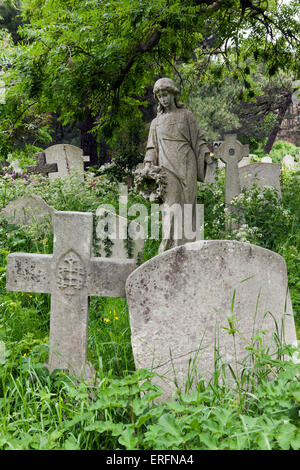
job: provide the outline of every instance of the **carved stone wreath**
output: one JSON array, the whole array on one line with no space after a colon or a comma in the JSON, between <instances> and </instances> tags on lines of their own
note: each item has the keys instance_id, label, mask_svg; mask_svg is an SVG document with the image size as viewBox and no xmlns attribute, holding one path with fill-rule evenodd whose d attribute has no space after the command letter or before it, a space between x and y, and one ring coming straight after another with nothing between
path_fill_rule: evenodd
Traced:
<instances>
[{"instance_id":1,"label":"carved stone wreath","mask_svg":"<svg viewBox=\"0 0 300 470\"><path fill-rule=\"evenodd\" d=\"M166 175L163 169L160 167L152 165L149 169L139 169L134 172L135 177L134 182L136 190L147 200L151 202L156 203L162 204L165 198L167 182Z\"/></svg>"}]
</instances>

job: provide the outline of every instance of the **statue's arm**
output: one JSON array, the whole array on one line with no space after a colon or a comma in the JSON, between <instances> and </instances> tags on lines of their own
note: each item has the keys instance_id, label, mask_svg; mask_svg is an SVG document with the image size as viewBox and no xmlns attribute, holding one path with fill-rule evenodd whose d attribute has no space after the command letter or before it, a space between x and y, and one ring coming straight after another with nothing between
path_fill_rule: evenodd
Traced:
<instances>
[{"instance_id":1,"label":"statue's arm","mask_svg":"<svg viewBox=\"0 0 300 470\"><path fill-rule=\"evenodd\" d=\"M210 158L210 151L207 145L205 138L204 133L199 127L195 117L190 111L189 113L189 118L190 132L192 144L193 149L196 157L197 167L197 180L203 183L205 176L206 166L208 161Z\"/></svg>"},{"instance_id":2,"label":"statue's arm","mask_svg":"<svg viewBox=\"0 0 300 470\"><path fill-rule=\"evenodd\" d=\"M158 165L158 153L157 148L158 150L155 126L152 121L152 123L149 132L149 134L146 148L146 152L144 160L145 166L146 164L151 165Z\"/></svg>"}]
</instances>

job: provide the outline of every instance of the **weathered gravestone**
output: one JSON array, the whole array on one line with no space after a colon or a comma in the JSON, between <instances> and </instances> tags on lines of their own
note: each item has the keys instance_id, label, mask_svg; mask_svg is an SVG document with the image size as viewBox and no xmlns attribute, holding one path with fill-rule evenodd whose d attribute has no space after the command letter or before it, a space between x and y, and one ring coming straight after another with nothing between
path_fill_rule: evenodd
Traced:
<instances>
[{"instance_id":1,"label":"weathered gravestone","mask_svg":"<svg viewBox=\"0 0 300 470\"><path fill-rule=\"evenodd\" d=\"M44 225L52 224L52 219L55 209L47 204L42 198L36 195L26 195L12 201L1 211L0 216L7 219L11 224L18 225L27 225L46 224Z\"/></svg>"},{"instance_id":2,"label":"weathered gravestone","mask_svg":"<svg viewBox=\"0 0 300 470\"><path fill-rule=\"evenodd\" d=\"M282 164L283 166L288 168L291 169L295 168L296 164L295 159L293 156L289 155L285 155L282 160Z\"/></svg>"},{"instance_id":3,"label":"weathered gravestone","mask_svg":"<svg viewBox=\"0 0 300 470\"><path fill-rule=\"evenodd\" d=\"M58 172L49 174L49 179L54 179L58 177L64 177L70 174L71 170L76 169L83 174L84 172L84 162L89 162L89 157L83 155L83 150L75 146L68 144L58 144L48 148L44 151L46 156L46 160L48 164L56 163L58 168Z\"/></svg>"},{"instance_id":4,"label":"weathered gravestone","mask_svg":"<svg viewBox=\"0 0 300 470\"><path fill-rule=\"evenodd\" d=\"M25 171L20 168L19 163L17 160L15 160L10 163L10 168L12 168L14 172L18 173L22 173Z\"/></svg>"},{"instance_id":5,"label":"weathered gravestone","mask_svg":"<svg viewBox=\"0 0 300 470\"><path fill-rule=\"evenodd\" d=\"M234 197L238 196L241 192L241 188L239 174L239 169L238 165L241 160L249 154L249 146L241 144L240 142L236 140L236 134L228 134L220 145L215 148L215 157L221 159L226 166L225 198L225 203L230 212L240 216L243 214L238 214L235 208L230 205ZM230 221L227 225L227 229L237 228L238 225Z\"/></svg>"},{"instance_id":6,"label":"weathered gravestone","mask_svg":"<svg viewBox=\"0 0 300 470\"><path fill-rule=\"evenodd\" d=\"M238 164L239 168L247 165L251 163L251 158L253 157L249 156L246 156L248 157L243 157Z\"/></svg>"},{"instance_id":7,"label":"weathered gravestone","mask_svg":"<svg viewBox=\"0 0 300 470\"><path fill-rule=\"evenodd\" d=\"M273 163L272 159L270 158L272 157L266 156L261 158L261 163Z\"/></svg>"},{"instance_id":8,"label":"weathered gravestone","mask_svg":"<svg viewBox=\"0 0 300 470\"><path fill-rule=\"evenodd\" d=\"M245 349L253 336L261 330L267 330L264 336L264 343L272 342L272 334L276 334L275 320L280 331L283 319L286 344L296 344L296 334L290 298L287 294L287 274L284 258L271 251L245 242L222 241L199 241L172 249L151 259L136 269L128 278L126 284L126 292L129 309L132 335L131 340L137 368L150 368L163 377L155 381L164 388L164 399L169 399L176 388L174 384L174 375L182 392L189 373L194 379L193 385L196 387L200 374L208 380L214 371L215 348L217 347L222 361L230 364L235 371L234 341L236 346L237 361L241 362L249 352ZM229 329L237 327L242 336L230 334ZM194 370L189 369L190 360L194 361Z\"/></svg>"},{"instance_id":9,"label":"weathered gravestone","mask_svg":"<svg viewBox=\"0 0 300 470\"><path fill-rule=\"evenodd\" d=\"M41 174L44 176L48 176L49 173L57 172L58 168L56 163L46 163L46 157L45 152L40 152L35 155L36 163L36 165L27 167L27 173L30 174Z\"/></svg>"},{"instance_id":10,"label":"weathered gravestone","mask_svg":"<svg viewBox=\"0 0 300 470\"><path fill-rule=\"evenodd\" d=\"M240 184L242 189L244 188L248 190L255 184L262 189L266 187L270 187L274 188L278 191L278 195L281 196L280 176L281 172L281 168L279 163L262 163L256 162L238 169L239 171Z\"/></svg>"},{"instance_id":11,"label":"weathered gravestone","mask_svg":"<svg viewBox=\"0 0 300 470\"><path fill-rule=\"evenodd\" d=\"M55 212L54 217L54 248L53 255L14 253L9 255L7 261L7 282L6 289L12 291L51 293L50 340L49 371L56 369L66 369L79 376L84 368L87 379L92 373L86 363L88 320L88 296L125 297L125 280L135 267L135 260L122 260L91 257L93 228L93 215L89 213L71 212Z\"/></svg>"},{"instance_id":12,"label":"weathered gravestone","mask_svg":"<svg viewBox=\"0 0 300 470\"><path fill-rule=\"evenodd\" d=\"M113 212L103 208L104 207L99 207L96 212L97 220L95 230L96 237L95 250L96 256L117 258L121 259L126 258L133 258L137 260L142 258L144 250L145 234L143 227L139 224L124 217L117 215Z\"/></svg>"},{"instance_id":13,"label":"weathered gravestone","mask_svg":"<svg viewBox=\"0 0 300 470\"><path fill-rule=\"evenodd\" d=\"M206 170L204 182L207 183L214 183L216 180L217 174L218 160L211 155L206 159Z\"/></svg>"}]
</instances>

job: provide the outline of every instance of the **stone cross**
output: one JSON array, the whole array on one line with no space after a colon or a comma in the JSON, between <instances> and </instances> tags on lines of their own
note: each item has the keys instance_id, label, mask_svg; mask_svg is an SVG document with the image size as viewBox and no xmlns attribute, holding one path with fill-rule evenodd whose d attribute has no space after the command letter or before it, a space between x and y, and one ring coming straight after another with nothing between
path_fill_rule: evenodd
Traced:
<instances>
[{"instance_id":1,"label":"stone cross","mask_svg":"<svg viewBox=\"0 0 300 470\"><path fill-rule=\"evenodd\" d=\"M44 152L40 152L35 155L36 163L36 165L27 167L27 172L30 174L41 174L44 176L48 176L49 173L57 172L58 171L56 163L49 163L51 164L46 163L46 157Z\"/></svg>"},{"instance_id":2,"label":"stone cross","mask_svg":"<svg viewBox=\"0 0 300 470\"><path fill-rule=\"evenodd\" d=\"M236 138L236 134L227 134L224 141L219 146L215 147L215 157L220 158L222 162L226 164L225 200L226 206L232 213L233 211L231 204L232 199L241 193L241 188L239 174L239 169L238 165L242 158L248 156L249 152L249 146L241 144ZM235 228L231 225L226 228L230 229Z\"/></svg>"},{"instance_id":3,"label":"stone cross","mask_svg":"<svg viewBox=\"0 0 300 470\"><path fill-rule=\"evenodd\" d=\"M55 369L66 369L79 376L84 369L84 376L88 377L92 374L86 362L88 323L88 296L125 297L125 282L128 276L135 268L135 261L131 259L121 259L97 258L91 256L93 231L93 217L92 213L70 212L58 212L53 215L54 233L54 247L52 255L17 253L9 254L7 261L7 282L6 289L12 291L51 293L50 340L50 349L48 366L51 372Z\"/></svg>"}]
</instances>

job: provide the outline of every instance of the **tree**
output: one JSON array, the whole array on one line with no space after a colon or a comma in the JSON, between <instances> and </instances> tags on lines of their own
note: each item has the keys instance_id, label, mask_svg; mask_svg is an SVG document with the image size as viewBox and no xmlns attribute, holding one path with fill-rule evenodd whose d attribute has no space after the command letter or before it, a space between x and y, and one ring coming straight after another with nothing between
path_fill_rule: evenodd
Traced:
<instances>
[{"instance_id":1,"label":"tree","mask_svg":"<svg viewBox=\"0 0 300 470\"><path fill-rule=\"evenodd\" d=\"M200 0L98 0L54 0L47 2L40 0L24 0L22 4L23 26L19 32L24 38L10 57L11 68L5 67L9 88L20 88L27 95L28 103L38 101L41 110L47 113L58 113L63 124L79 123L82 137L82 144L93 157L95 164L99 143L103 137L110 138L119 126L132 119L141 118L142 95L156 77L175 73L180 62L189 63L204 80L211 57L222 57L223 62L244 84L251 95L251 86L243 58L244 54L260 57L264 61L267 72L272 73L281 68L296 69L295 55L299 44L296 37L298 25L294 17L297 6L296 0L281 6L274 0L269 2L245 0L224 1Z\"/></svg>"},{"instance_id":2,"label":"tree","mask_svg":"<svg viewBox=\"0 0 300 470\"><path fill-rule=\"evenodd\" d=\"M277 73L272 79L265 83L262 89L262 94L256 98L255 102L242 102L239 114L241 122L244 123L244 128L251 123L255 123L255 127L259 128L270 115L274 118L270 121L271 126L267 137L267 141L264 148L265 154L270 152L275 141L285 115L292 101L292 95L294 91L293 82L293 76L285 73Z\"/></svg>"},{"instance_id":3,"label":"tree","mask_svg":"<svg viewBox=\"0 0 300 470\"><path fill-rule=\"evenodd\" d=\"M18 14L18 9L20 6L20 1L16 0L15 2L8 1L0 2L0 29L4 29L8 31L11 35L12 39L15 44L22 39L18 33L18 28L21 23L21 19Z\"/></svg>"}]
</instances>

